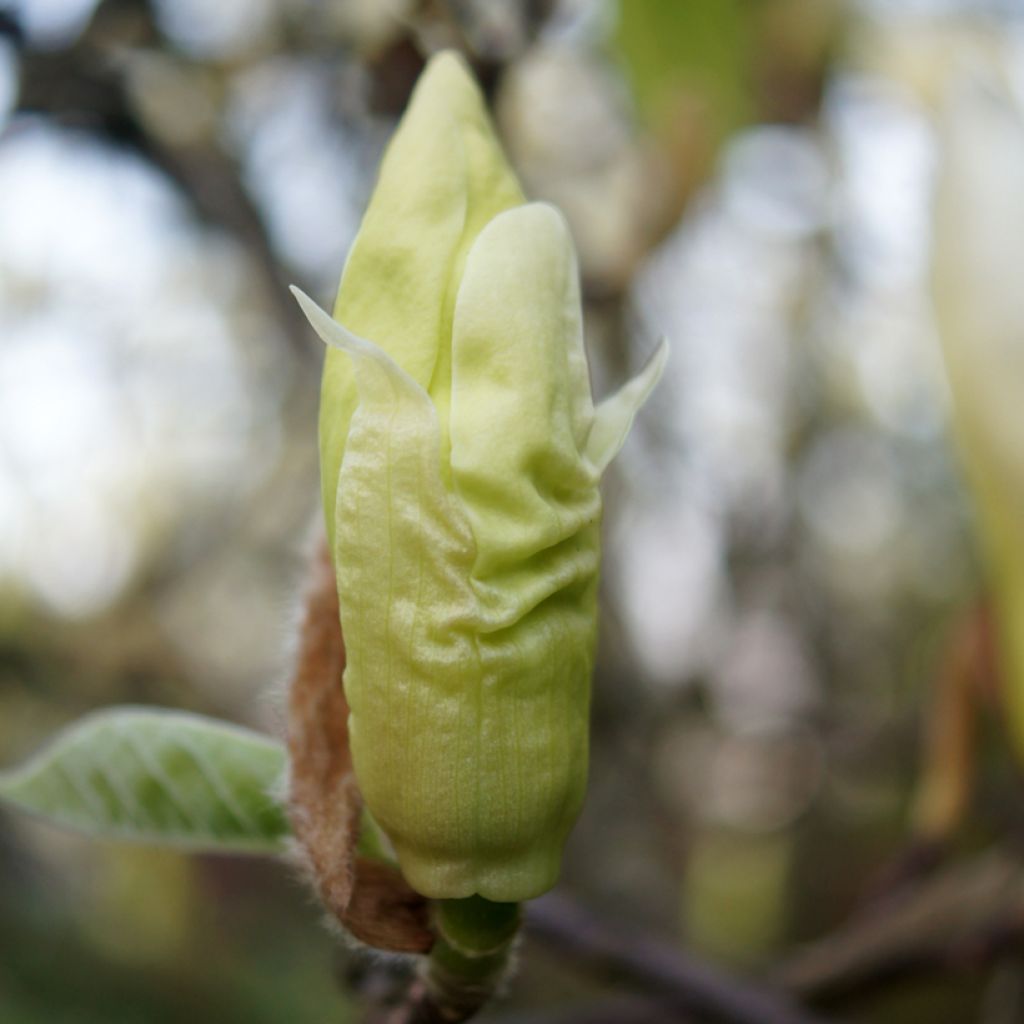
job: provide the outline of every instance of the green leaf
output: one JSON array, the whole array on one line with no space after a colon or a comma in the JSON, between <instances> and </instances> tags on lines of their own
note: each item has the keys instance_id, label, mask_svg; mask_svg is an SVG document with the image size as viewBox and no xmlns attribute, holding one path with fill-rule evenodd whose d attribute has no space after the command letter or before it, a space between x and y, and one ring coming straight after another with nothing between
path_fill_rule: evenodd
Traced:
<instances>
[{"instance_id":1,"label":"green leaf","mask_svg":"<svg viewBox=\"0 0 1024 1024\"><path fill-rule=\"evenodd\" d=\"M282 781L287 761L283 747L271 739L242 728L190 714L143 708L116 708L87 716L67 729L21 768L0 775L0 800L58 825L101 838L132 840L216 852L282 853L290 826L275 793L283 791Z\"/></svg>"},{"instance_id":2,"label":"green leaf","mask_svg":"<svg viewBox=\"0 0 1024 1024\"><path fill-rule=\"evenodd\" d=\"M673 116L678 116L680 98L698 102L716 142L747 121L753 113L749 65L755 7L740 0L723 0L710 4L676 2L661 0L620 0L614 44L623 60L640 114L655 130L663 130Z\"/></svg>"}]
</instances>

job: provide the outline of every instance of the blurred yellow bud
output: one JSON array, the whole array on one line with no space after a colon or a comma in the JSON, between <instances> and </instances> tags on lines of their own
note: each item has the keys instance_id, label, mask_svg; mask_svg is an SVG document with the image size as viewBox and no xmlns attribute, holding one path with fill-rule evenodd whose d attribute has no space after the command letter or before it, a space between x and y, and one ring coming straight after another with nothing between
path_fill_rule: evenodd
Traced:
<instances>
[{"instance_id":1,"label":"blurred yellow bud","mask_svg":"<svg viewBox=\"0 0 1024 1024\"><path fill-rule=\"evenodd\" d=\"M936 211L934 272L936 305L954 407L954 419L962 456L975 497L992 592L1010 716L1019 752L1024 752L1024 336L1024 292L1020 271L1024 258L1024 120L1008 86L980 64L974 70L962 73L951 86L944 109L942 158Z\"/></svg>"}]
</instances>

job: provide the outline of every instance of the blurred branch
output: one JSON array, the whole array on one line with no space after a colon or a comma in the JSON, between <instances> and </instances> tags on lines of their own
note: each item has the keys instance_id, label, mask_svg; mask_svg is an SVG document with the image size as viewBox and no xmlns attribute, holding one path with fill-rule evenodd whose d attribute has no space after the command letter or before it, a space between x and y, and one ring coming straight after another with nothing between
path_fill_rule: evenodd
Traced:
<instances>
[{"instance_id":1,"label":"blurred branch","mask_svg":"<svg viewBox=\"0 0 1024 1024\"><path fill-rule=\"evenodd\" d=\"M498 1016L493 1016L494 1024L687 1024L692 1018L681 1018L679 1013L639 996L625 996L604 999L586 1004L556 1010L510 1011Z\"/></svg>"},{"instance_id":2,"label":"blurred branch","mask_svg":"<svg viewBox=\"0 0 1024 1024\"><path fill-rule=\"evenodd\" d=\"M946 973L978 971L1006 953L1024 948L1024 871L1019 860L1001 851L992 851L969 863L958 865L910 890L889 899L882 911L866 913L838 932L812 944L791 958L775 976L781 986L802 999L832 1005L865 995L892 984Z\"/></svg>"},{"instance_id":3,"label":"blurred branch","mask_svg":"<svg viewBox=\"0 0 1024 1024\"><path fill-rule=\"evenodd\" d=\"M303 316L287 291L288 277L277 259L260 213L244 188L236 163L211 140L182 142L160 136L139 113L132 97L125 66L125 55L137 49L162 46L150 6L142 0L104 0L83 34L67 49L55 51L21 51L18 111L45 115L56 122L88 131L116 144L132 148L161 171L179 188L200 219L225 229L241 243L254 262L264 284L267 298L283 334L296 354L307 364L318 348L311 345Z\"/></svg>"},{"instance_id":4,"label":"blurred branch","mask_svg":"<svg viewBox=\"0 0 1024 1024\"><path fill-rule=\"evenodd\" d=\"M557 948L560 955L589 969L639 986L660 1006L714 1021L736 1024L809 1024L820 1019L791 1000L835 1007L897 984L946 974L976 972L1024 948L1024 867L1018 858L1003 851L992 851L887 900L841 930L810 945L790 958L774 975L775 989L760 987L731 976L676 949L604 922L563 897L546 896L529 907L527 932L540 941Z\"/></svg>"},{"instance_id":5,"label":"blurred branch","mask_svg":"<svg viewBox=\"0 0 1024 1024\"><path fill-rule=\"evenodd\" d=\"M799 1008L784 995L736 978L677 949L605 921L565 897L550 895L535 901L527 907L526 933L557 950L562 959L574 961L590 970L636 984L657 1002L678 1012L726 1024L821 1024L822 1019Z\"/></svg>"}]
</instances>

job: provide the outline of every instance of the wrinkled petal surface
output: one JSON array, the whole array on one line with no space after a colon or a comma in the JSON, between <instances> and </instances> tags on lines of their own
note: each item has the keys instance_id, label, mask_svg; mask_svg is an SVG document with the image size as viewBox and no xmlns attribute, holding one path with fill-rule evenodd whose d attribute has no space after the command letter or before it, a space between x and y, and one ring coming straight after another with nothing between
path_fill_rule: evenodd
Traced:
<instances>
[{"instance_id":1,"label":"wrinkled petal surface","mask_svg":"<svg viewBox=\"0 0 1024 1024\"><path fill-rule=\"evenodd\" d=\"M599 478L664 366L663 349L634 381L594 411L584 348L578 269L563 216L546 204L526 204L490 127L482 98L460 59L444 53L430 61L385 158L376 191L343 275L334 318L299 293L304 312L328 346L320 412L322 483L348 658L344 679L353 766L367 806L392 843L407 881L426 897L519 901L541 894L557 879L563 844L582 804L587 769L589 689L596 633L600 514Z\"/></svg>"}]
</instances>

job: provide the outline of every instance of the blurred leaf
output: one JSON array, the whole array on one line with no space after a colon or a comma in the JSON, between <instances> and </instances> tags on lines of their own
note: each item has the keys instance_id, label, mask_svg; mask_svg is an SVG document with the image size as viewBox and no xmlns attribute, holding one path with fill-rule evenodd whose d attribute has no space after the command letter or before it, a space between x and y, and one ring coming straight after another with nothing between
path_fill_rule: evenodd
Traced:
<instances>
[{"instance_id":1,"label":"blurred leaf","mask_svg":"<svg viewBox=\"0 0 1024 1024\"><path fill-rule=\"evenodd\" d=\"M625 0L619 4L616 45L625 62L639 112L657 130L667 129L666 121L677 118L688 105L697 102L714 137L719 138L749 119L751 103L746 66L749 25L748 7L739 0L720 0L714 4L688 3L675 0Z\"/></svg>"},{"instance_id":2,"label":"blurred leaf","mask_svg":"<svg viewBox=\"0 0 1024 1024\"><path fill-rule=\"evenodd\" d=\"M724 828L708 828L693 844L688 861L683 897L688 942L694 949L734 963L752 963L768 954L775 948L784 932L786 908L785 896L793 850L791 838L784 833L740 833Z\"/></svg>"},{"instance_id":3,"label":"blurred leaf","mask_svg":"<svg viewBox=\"0 0 1024 1024\"><path fill-rule=\"evenodd\" d=\"M271 796L285 772L286 756L283 747L266 737L235 726L184 713L122 707L94 714L71 726L21 768L0 776L0 799L58 825L99 837L166 844L214 852L279 853L290 830L283 809Z\"/></svg>"}]
</instances>

